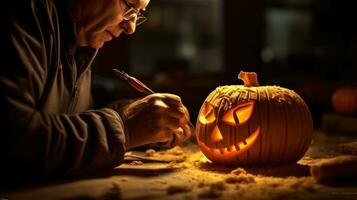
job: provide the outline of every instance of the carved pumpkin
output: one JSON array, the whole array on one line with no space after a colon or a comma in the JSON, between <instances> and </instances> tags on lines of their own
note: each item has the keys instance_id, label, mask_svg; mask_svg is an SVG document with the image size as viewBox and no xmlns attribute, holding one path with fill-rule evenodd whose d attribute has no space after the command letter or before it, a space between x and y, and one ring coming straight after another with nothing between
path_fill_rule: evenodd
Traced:
<instances>
[{"instance_id":1,"label":"carved pumpkin","mask_svg":"<svg viewBox=\"0 0 357 200\"><path fill-rule=\"evenodd\" d=\"M312 118L309 109L301 97L294 92L288 89L276 86L259 86L256 73L240 72L238 77L244 81L244 85L220 86L208 95L199 112L196 125L196 137L199 147L206 157L212 161L228 164L241 165L260 165L267 164L271 165L295 162L299 160L305 153L311 143L313 127Z\"/></svg>"},{"instance_id":2,"label":"carved pumpkin","mask_svg":"<svg viewBox=\"0 0 357 200\"><path fill-rule=\"evenodd\" d=\"M339 88L333 93L332 98L332 104L335 111L339 113L346 114L352 114L357 113L357 87L350 87L347 86Z\"/></svg>"}]
</instances>

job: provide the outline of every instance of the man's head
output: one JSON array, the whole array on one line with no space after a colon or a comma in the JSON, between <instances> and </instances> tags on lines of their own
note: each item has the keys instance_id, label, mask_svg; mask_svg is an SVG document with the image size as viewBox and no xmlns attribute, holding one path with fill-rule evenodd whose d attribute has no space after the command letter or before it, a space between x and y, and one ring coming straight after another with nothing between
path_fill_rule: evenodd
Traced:
<instances>
[{"instance_id":1,"label":"man's head","mask_svg":"<svg viewBox=\"0 0 357 200\"><path fill-rule=\"evenodd\" d=\"M150 0L76 0L71 9L71 17L74 22L76 22L76 36L79 46L90 46L94 48L101 48L105 42L112 40L114 37L118 37L123 32L127 34L134 34L136 26L142 19L139 12L145 9Z\"/></svg>"}]
</instances>

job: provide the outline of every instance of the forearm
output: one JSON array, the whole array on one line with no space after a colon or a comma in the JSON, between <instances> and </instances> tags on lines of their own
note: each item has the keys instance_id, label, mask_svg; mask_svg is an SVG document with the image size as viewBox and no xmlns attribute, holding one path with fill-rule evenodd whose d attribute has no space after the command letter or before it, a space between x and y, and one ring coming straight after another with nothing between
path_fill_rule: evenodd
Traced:
<instances>
[{"instance_id":1,"label":"forearm","mask_svg":"<svg viewBox=\"0 0 357 200\"><path fill-rule=\"evenodd\" d=\"M38 112L34 113L31 120L26 124L17 124L23 127L20 129L7 126L8 134L13 134L8 139L9 147L8 154L10 167L31 173L36 173L47 176L50 175L66 175L81 174L105 169L112 168L122 162L125 149L125 140L124 127L120 117L114 110L107 108L106 109L94 110L72 115L61 114L55 115L50 115ZM20 131L14 132L15 129Z\"/></svg>"}]
</instances>

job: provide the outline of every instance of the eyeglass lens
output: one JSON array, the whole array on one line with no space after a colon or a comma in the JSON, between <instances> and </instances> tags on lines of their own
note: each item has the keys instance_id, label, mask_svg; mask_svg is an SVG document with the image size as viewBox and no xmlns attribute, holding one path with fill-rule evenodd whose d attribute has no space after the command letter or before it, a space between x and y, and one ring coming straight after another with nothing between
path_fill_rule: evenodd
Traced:
<instances>
[{"instance_id":1,"label":"eyeglass lens","mask_svg":"<svg viewBox=\"0 0 357 200\"><path fill-rule=\"evenodd\" d=\"M138 26L143 23L147 20L145 16L141 13L135 9L131 7L131 8L124 13L123 18L125 20L130 20L136 16L137 18L136 22L136 26Z\"/></svg>"}]
</instances>

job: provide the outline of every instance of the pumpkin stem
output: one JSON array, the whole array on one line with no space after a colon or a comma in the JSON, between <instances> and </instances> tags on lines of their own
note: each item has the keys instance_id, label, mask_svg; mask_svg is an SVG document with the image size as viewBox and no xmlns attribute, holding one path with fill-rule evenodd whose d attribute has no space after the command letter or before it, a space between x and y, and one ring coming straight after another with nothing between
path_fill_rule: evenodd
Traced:
<instances>
[{"instance_id":1,"label":"pumpkin stem","mask_svg":"<svg viewBox=\"0 0 357 200\"><path fill-rule=\"evenodd\" d=\"M259 83L257 78L257 74L254 72L248 72L240 71L239 75L238 73L238 78L242 80L244 82L244 86L249 87L255 86L259 86Z\"/></svg>"}]
</instances>

